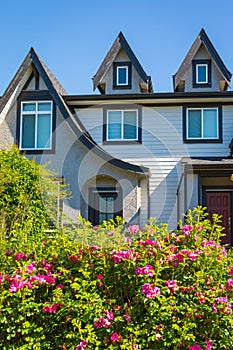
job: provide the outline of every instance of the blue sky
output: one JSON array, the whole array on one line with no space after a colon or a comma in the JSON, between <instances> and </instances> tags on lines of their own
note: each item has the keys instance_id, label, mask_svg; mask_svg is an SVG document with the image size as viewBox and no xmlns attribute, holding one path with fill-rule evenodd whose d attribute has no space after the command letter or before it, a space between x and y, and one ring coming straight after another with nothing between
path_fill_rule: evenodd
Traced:
<instances>
[{"instance_id":1,"label":"blue sky","mask_svg":"<svg viewBox=\"0 0 233 350\"><path fill-rule=\"evenodd\" d=\"M93 94L92 78L108 51L119 32L122 31L128 42L147 74L152 76L152 80L155 92L172 91L172 76L177 70L200 30L203 27L218 52L229 70L233 73L233 0L197 0L193 1L185 0L71 0L1 0L1 19L0 23L1 43L0 66L0 95L2 95L30 48L32 46L57 78L69 94Z\"/></svg>"}]
</instances>

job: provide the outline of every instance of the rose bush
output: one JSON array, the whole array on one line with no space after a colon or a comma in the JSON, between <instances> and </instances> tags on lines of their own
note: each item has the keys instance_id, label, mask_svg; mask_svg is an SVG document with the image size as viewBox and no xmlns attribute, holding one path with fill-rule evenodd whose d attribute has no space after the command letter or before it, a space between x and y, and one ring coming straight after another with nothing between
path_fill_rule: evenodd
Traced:
<instances>
[{"instance_id":1,"label":"rose bush","mask_svg":"<svg viewBox=\"0 0 233 350\"><path fill-rule=\"evenodd\" d=\"M222 230L217 214L210 222L203 208L199 207L188 213L176 231L170 231L166 224L162 224L153 219L141 230L137 225L124 227L121 220L116 223L110 222L94 228L82 218L73 226L65 227L48 234L42 233L28 237L27 231L1 240L0 259L0 348L4 350L49 349L93 350L106 349L162 349L187 349L192 350L233 349L233 315L232 311L233 291L233 263L232 250L220 245Z\"/></svg>"}]
</instances>

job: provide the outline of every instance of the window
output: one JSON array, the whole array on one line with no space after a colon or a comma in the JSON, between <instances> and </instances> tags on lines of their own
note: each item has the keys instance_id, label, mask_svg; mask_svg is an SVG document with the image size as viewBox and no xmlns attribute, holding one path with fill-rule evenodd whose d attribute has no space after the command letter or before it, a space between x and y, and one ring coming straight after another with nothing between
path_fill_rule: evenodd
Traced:
<instances>
[{"instance_id":1,"label":"window","mask_svg":"<svg viewBox=\"0 0 233 350\"><path fill-rule=\"evenodd\" d=\"M112 188L111 187L107 188L101 187L103 188L90 189L89 198L89 212L88 217L89 221L91 221L93 225L101 224L104 220L109 221L110 219L114 219L118 216L122 216L122 195L120 189Z\"/></svg>"},{"instance_id":2,"label":"window","mask_svg":"<svg viewBox=\"0 0 233 350\"><path fill-rule=\"evenodd\" d=\"M200 84L207 83L208 81L208 65L206 64L197 64L196 67L196 79L198 84Z\"/></svg>"},{"instance_id":3,"label":"window","mask_svg":"<svg viewBox=\"0 0 233 350\"><path fill-rule=\"evenodd\" d=\"M221 142L221 135L222 131L221 120L221 107L208 107L204 108L184 108L184 141L193 141L197 142L199 140L200 142L207 141L214 142L212 141Z\"/></svg>"},{"instance_id":4,"label":"window","mask_svg":"<svg viewBox=\"0 0 233 350\"><path fill-rule=\"evenodd\" d=\"M138 111L136 110L108 110L107 113L107 141L122 141L120 140L133 141L138 140Z\"/></svg>"},{"instance_id":5,"label":"window","mask_svg":"<svg viewBox=\"0 0 233 350\"><path fill-rule=\"evenodd\" d=\"M114 62L113 65L113 89L131 89L132 73L132 66L131 62Z\"/></svg>"},{"instance_id":6,"label":"window","mask_svg":"<svg viewBox=\"0 0 233 350\"><path fill-rule=\"evenodd\" d=\"M20 148L23 150L36 150L51 149L52 127L52 101L29 101L27 102L21 102L20 125Z\"/></svg>"},{"instance_id":7,"label":"window","mask_svg":"<svg viewBox=\"0 0 233 350\"><path fill-rule=\"evenodd\" d=\"M193 63L193 87L211 87L211 60L194 60Z\"/></svg>"}]
</instances>

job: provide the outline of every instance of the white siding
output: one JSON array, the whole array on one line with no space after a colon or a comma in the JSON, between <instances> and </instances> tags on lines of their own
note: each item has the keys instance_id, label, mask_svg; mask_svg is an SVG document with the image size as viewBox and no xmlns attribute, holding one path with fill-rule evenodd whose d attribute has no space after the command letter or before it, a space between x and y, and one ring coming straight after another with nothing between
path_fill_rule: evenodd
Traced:
<instances>
[{"instance_id":1,"label":"white siding","mask_svg":"<svg viewBox=\"0 0 233 350\"><path fill-rule=\"evenodd\" d=\"M149 180L150 208L150 215L164 221L168 221L171 227L175 227L177 220L177 190L183 170L181 163L182 157L227 157L229 154L228 144L233 136L233 106L223 106L223 143L191 143L185 144L183 141L183 122L182 107L164 107L142 108L142 144L130 145L123 144L113 145L102 145L102 134L103 108L92 108L78 112L79 117L91 135L104 149L115 157L138 165L142 165L149 168L151 175ZM188 186L187 203L193 206L198 204L197 191L197 181L190 176ZM146 196L144 187L142 194L141 219L146 221Z\"/></svg>"}]
</instances>

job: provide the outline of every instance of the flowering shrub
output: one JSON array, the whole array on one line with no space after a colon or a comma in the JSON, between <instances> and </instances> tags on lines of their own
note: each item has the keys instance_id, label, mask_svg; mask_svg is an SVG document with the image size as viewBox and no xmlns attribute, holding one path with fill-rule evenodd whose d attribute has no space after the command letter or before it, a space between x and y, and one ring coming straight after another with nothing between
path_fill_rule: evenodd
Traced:
<instances>
[{"instance_id":1,"label":"flowering shrub","mask_svg":"<svg viewBox=\"0 0 233 350\"><path fill-rule=\"evenodd\" d=\"M219 245L223 231L216 214L212 221L208 220L202 208L198 207L186 215L184 223L180 223L177 231L169 231L166 225L152 220L142 229L135 225L127 228L122 225L116 225L112 222L93 228L81 218L77 226L54 232L49 235L43 234L28 238L27 234L1 240L0 259L0 348L4 350L59 349L83 350L120 349L162 350L179 349L195 350L226 349L233 349L233 315L232 311L233 293L233 261L232 250ZM79 241L83 230L83 241Z\"/></svg>"}]
</instances>

